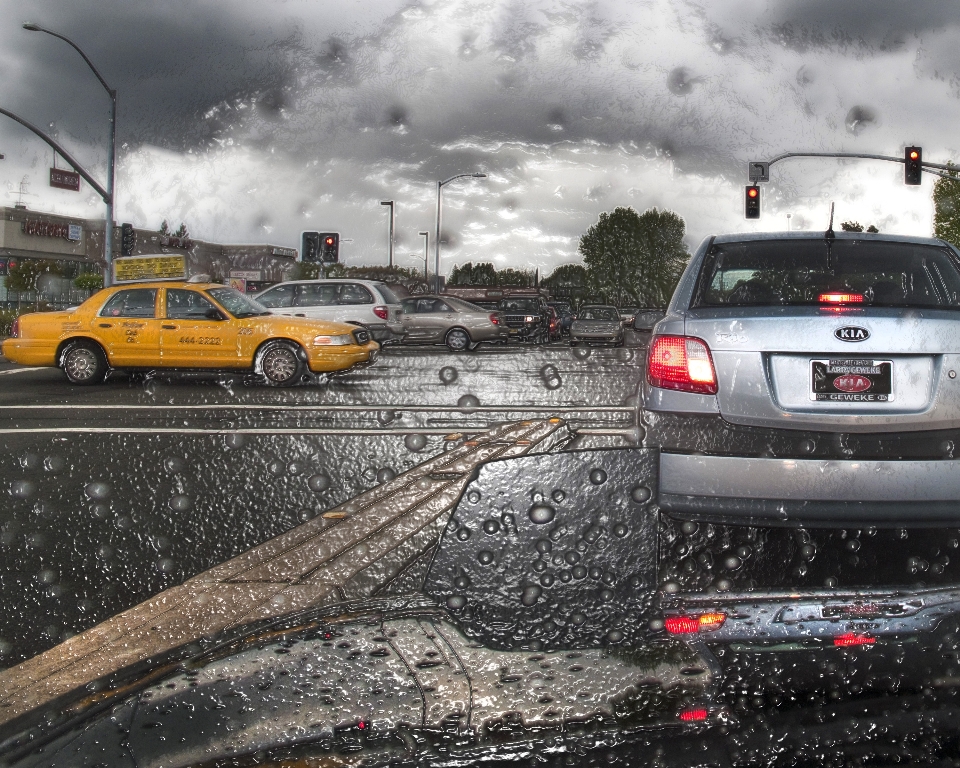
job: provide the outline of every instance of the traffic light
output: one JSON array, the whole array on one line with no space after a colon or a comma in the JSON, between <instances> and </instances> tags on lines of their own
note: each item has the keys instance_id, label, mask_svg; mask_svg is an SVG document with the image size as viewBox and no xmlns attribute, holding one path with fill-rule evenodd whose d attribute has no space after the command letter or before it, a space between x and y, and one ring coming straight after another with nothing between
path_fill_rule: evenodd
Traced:
<instances>
[{"instance_id":1,"label":"traffic light","mask_svg":"<svg viewBox=\"0 0 960 768\"><path fill-rule=\"evenodd\" d=\"M320 248L320 252L321 262L325 264L332 263L337 263L339 260L339 233L321 233Z\"/></svg>"},{"instance_id":2,"label":"traffic light","mask_svg":"<svg viewBox=\"0 0 960 768\"><path fill-rule=\"evenodd\" d=\"M320 259L320 233L313 231L303 231L301 237L300 260L305 263L318 263Z\"/></svg>"},{"instance_id":3,"label":"traffic light","mask_svg":"<svg viewBox=\"0 0 960 768\"><path fill-rule=\"evenodd\" d=\"M745 188L745 219L760 219L760 187L756 185L752 185Z\"/></svg>"},{"instance_id":4,"label":"traffic light","mask_svg":"<svg viewBox=\"0 0 960 768\"><path fill-rule=\"evenodd\" d=\"M915 146L905 147L904 154L905 167L904 172L904 183L907 185L921 185L922 159L922 148Z\"/></svg>"},{"instance_id":5,"label":"traffic light","mask_svg":"<svg viewBox=\"0 0 960 768\"><path fill-rule=\"evenodd\" d=\"M128 223L121 224L121 256L128 256L133 255L136 243L136 238L133 225Z\"/></svg>"}]
</instances>

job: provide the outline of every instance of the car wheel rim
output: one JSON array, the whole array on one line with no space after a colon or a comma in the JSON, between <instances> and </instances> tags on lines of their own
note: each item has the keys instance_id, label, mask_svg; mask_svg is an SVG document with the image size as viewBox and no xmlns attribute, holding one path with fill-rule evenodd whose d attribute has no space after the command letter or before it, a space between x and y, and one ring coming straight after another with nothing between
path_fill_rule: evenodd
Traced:
<instances>
[{"instance_id":1,"label":"car wheel rim","mask_svg":"<svg viewBox=\"0 0 960 768\"><path fill-rule=\"evenodd\" d=\"M468 342L466 336L461 332L452 332L448 338L448 345L453 349L458 351L466 348Z\"/></svg>"},{"instance_id":2,"label":"car wheel rim","mask_svg":"<svg viewBox=\"0 0 960 768\"><path fill-rule=\"evenodd\" d=\"M263 370L264 374L270 381L277 382L285 382L292 378L296 371L297 367L297 362L293 353L285 349L272 350L265 355L263 361Z\"/></svg>"},{"instance_id":3,"label":"car wheel rim","mask_svg":"<svg viewBox=\"0 0 960 768\"><path fill-rule=\"evenodd\" d=\"M92 378L97 368L97 361L95 353L91 350L86 348L82 348L71 351L65 359L65 368L68 375L72 380L79 381L86 381Z\"/></svg>"}]
</instances>

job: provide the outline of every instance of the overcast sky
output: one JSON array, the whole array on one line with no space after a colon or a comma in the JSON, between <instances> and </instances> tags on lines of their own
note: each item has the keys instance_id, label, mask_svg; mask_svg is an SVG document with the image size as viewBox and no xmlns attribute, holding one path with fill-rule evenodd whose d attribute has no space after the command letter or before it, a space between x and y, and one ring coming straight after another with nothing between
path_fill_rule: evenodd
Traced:
<instances>
[{"instance_id":1,"label":"overcast sky","mask_svg":"<svg viewBox=\"0 0 960 768\"><path fill-rule=\"evenodd\" d=\"M898 0L555 2L531 0L361 0L166 0L162 3L127 0L0 0L0 105L54 134L98 178L105 177L109 99L77 54L61 40L20 29L29 20L73 38L119 92L117 220L156 229L164 218L204 240L297 246L301 229L340 231L346 263L384 264L387 258L387 213L380 200L397 201L397 263L422 267L422 232L434 230L437 180L460 173L485 172L487 179L457 181L445 187L443 271L469 260L545 270L576 259L578 238L601 212L622 205L673 209L685 219L690 248L711 232L787 229L825 229L830 201L837 204L837 221L855 219L888 232L928 235L932 232L932 176L920 188L903 186L903 165L869 161L787 160L773 166L759 223L743 221L746 162L790 151L844 151L900 155L905 144L922 144L926 161L945 162L960 156L960 6L953 0L908 3ZM22 198L32 210L101 218L103 205L85 182L79 195L47 186L53 151L26 130L0 115L0 191L7 206Z\"/></svg>"}]
</instances>

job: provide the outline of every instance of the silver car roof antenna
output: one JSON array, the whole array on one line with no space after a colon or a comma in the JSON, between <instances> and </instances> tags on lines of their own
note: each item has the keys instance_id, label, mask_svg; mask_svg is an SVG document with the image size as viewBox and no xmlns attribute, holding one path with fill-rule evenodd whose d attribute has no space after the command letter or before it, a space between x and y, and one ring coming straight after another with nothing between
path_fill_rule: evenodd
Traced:
<instances>
[{"instance_id":1,"label":"silver car roof antenna","mask_svg":"<svg viewBox=\"0 0 960 768\"><path fill-rule=\"evenodd\" d=\"M834 209L834 204L835 203L831 202L830 207L830 215L828 227L824 234L825 239L835 239L835 234L833 229Z\"/></svg>"}]
</instances>

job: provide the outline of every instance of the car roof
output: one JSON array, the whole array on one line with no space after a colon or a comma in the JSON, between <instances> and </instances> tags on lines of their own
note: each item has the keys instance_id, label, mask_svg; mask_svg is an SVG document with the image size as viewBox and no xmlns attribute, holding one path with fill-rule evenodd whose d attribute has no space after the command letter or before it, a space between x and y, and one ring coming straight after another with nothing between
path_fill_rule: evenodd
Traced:
<instances>
[{"instance_id":1,"label":"car roof","mask_svg":"<svg viewBox=\"0 0 960 768\"><path fill-rule=\"evenodd\" d=\"M824 231L820 230L812 231L784 231L741 233L734 233L715 235L712 241L719 244L741 242L752 242L768 240L824 240ZM950 245L941 239L880 233L848 232L840 230L833 233L836 240L868 240L930 245L943 247Z\"/></svg>"},{"instance_id":2,"label":"car roof","mask_svg":"<svg viewBox=\"0 0 960 768\"><path fill-rule=\"evenodd\" d=\"M108 287L108 289L147 288L189 288L205 290L215 288L226 288L231 287L221 283L208 282L204 283L181 281L160 280L160 281L127 282L117 283Z\"/></svg>"},{"instance_id":3,"label":"car roof","mask_svg":"<svg viewBox=\"0 0 960 768\"><path fill-rule=\"evenodd\" d=\"M307 284L342 284L346 283L353 284L362 284L366 286L373 286L381 284L386 284L382 281L376 280L357 279L351 278L341 278L321 279L307 279L283 281L276 285ZM278 286L271 286L272 289Z\"/></svg>"}]
</instances>

